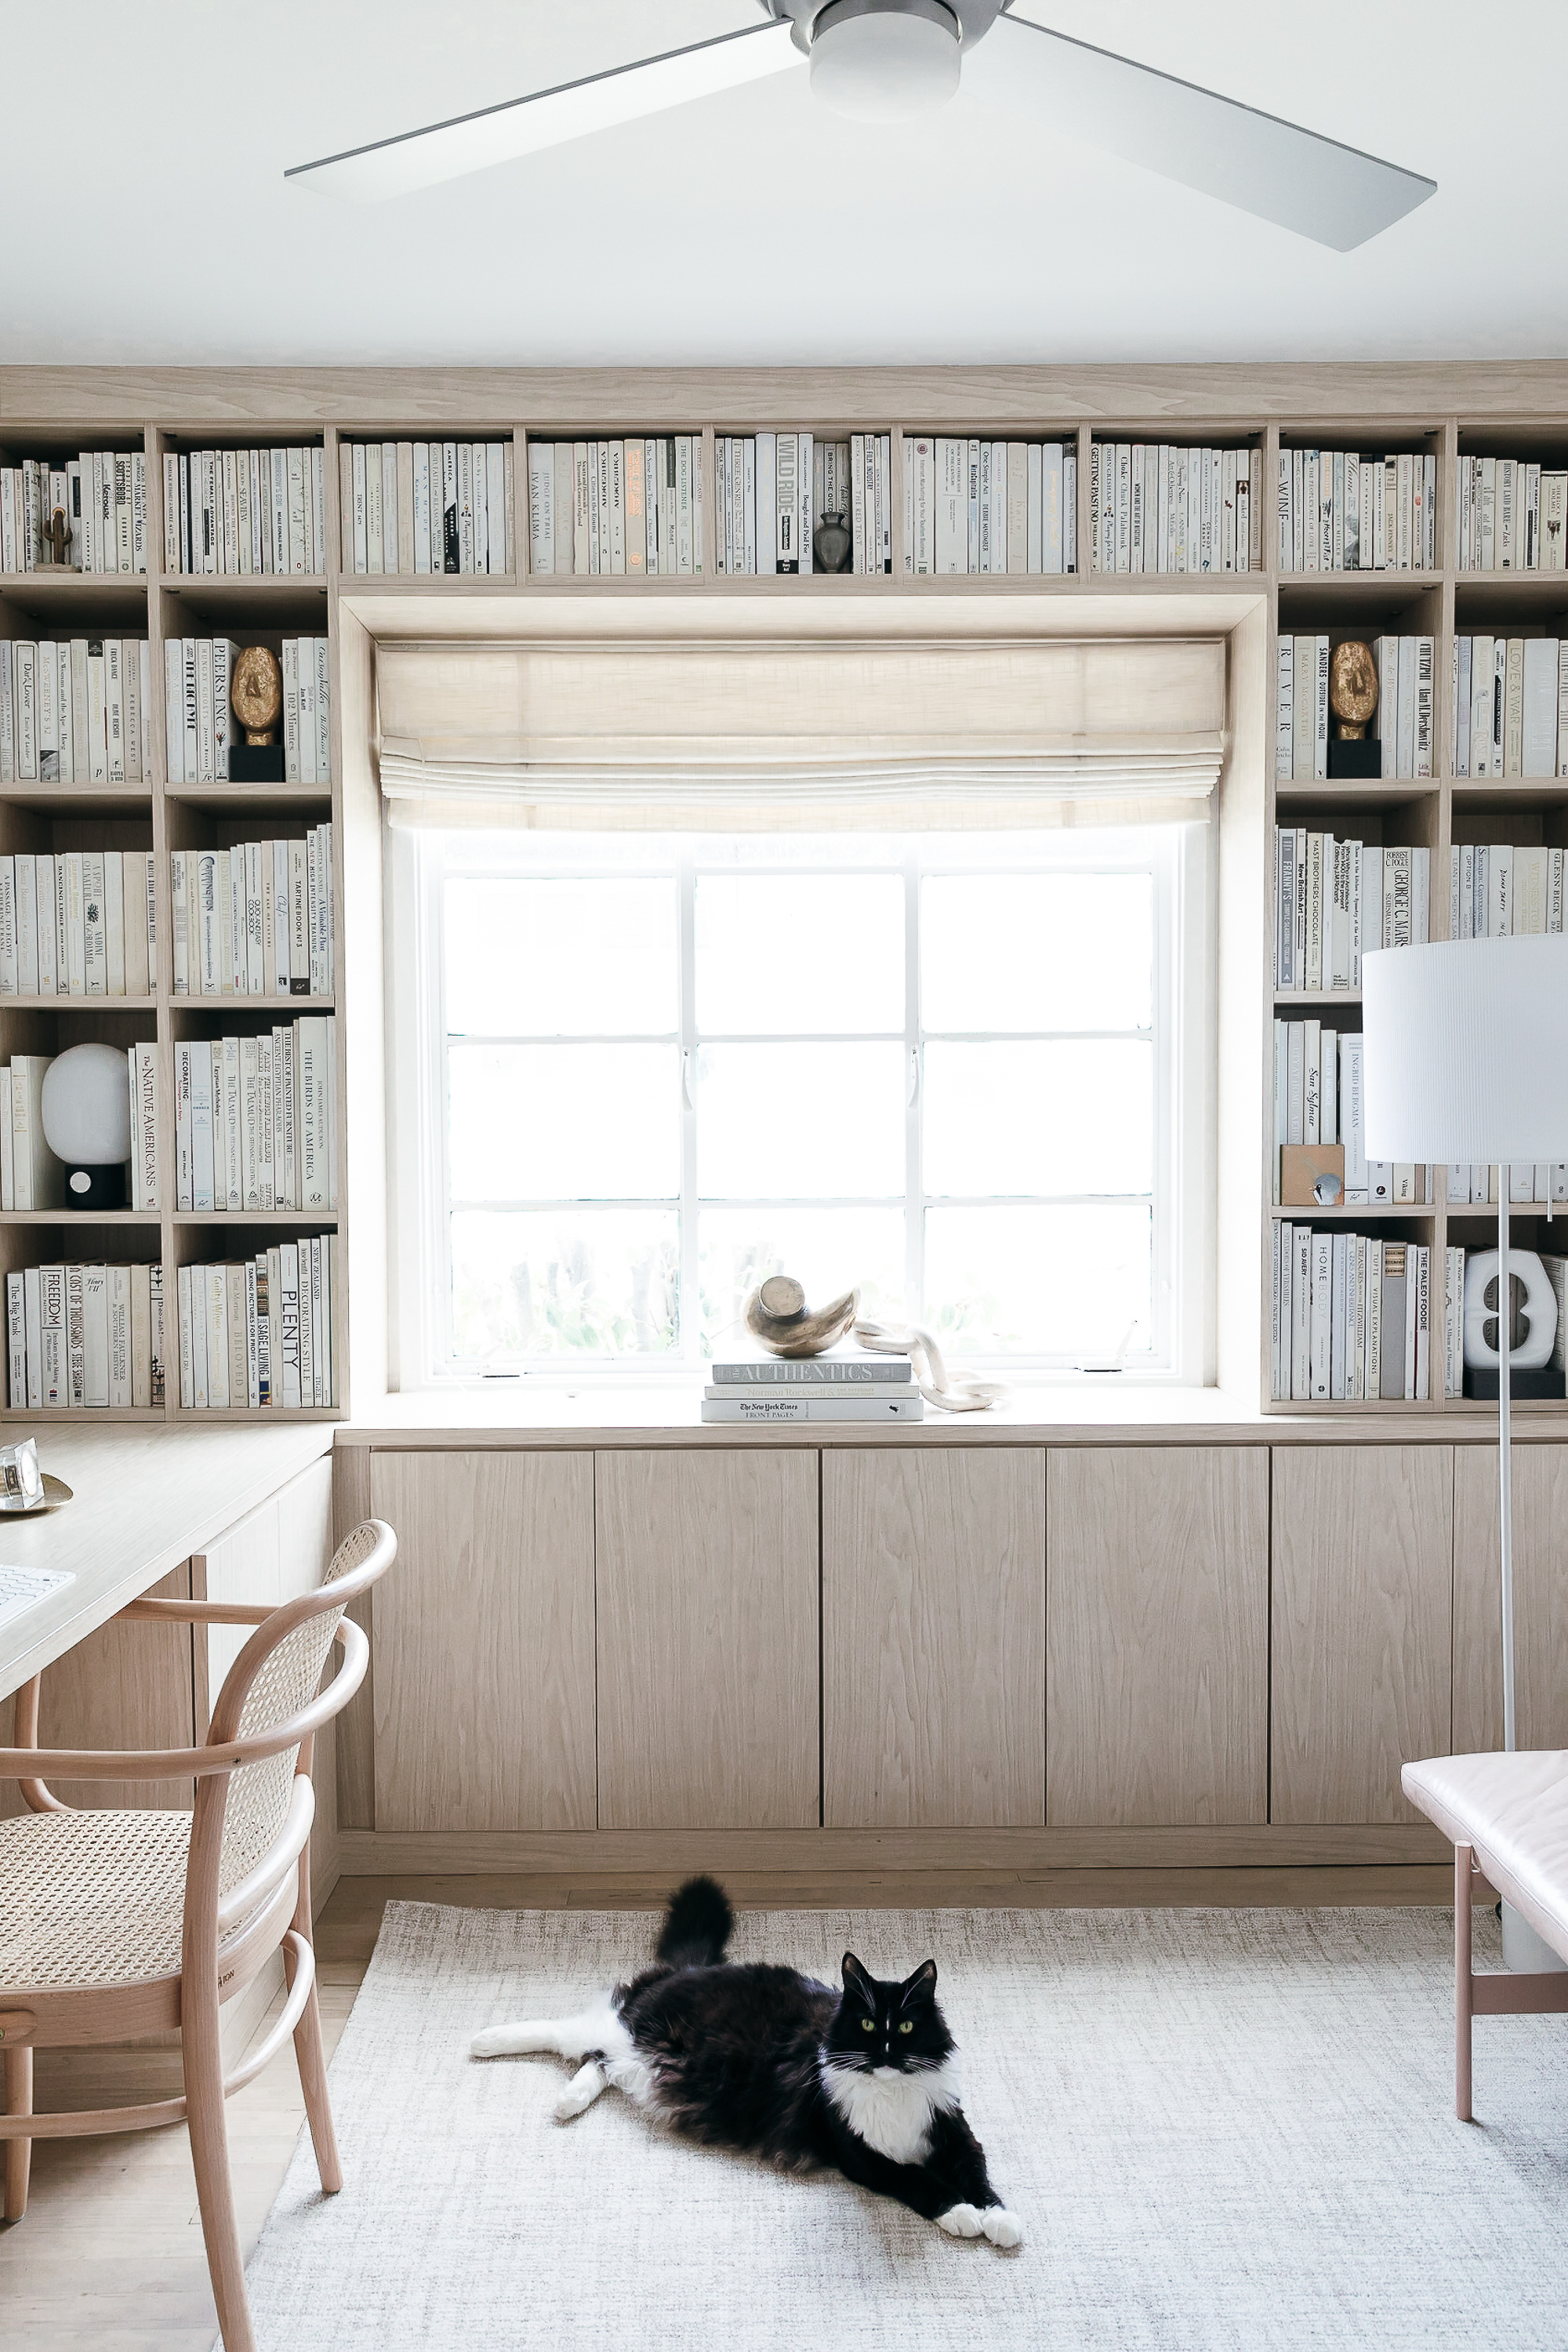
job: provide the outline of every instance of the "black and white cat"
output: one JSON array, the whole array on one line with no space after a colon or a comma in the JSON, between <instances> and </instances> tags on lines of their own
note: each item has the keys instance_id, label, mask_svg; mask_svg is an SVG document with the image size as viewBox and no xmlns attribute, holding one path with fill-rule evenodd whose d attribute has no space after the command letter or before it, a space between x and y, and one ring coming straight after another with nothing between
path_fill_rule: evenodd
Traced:
<instances>
[{"instance_id":1,"label":"black and white cat","mask_svg":"<svg viewBox=\"0 0 1568 2352\"><path fill-rule=\"evenodd\" d=\"M704 1876L686 1883L670 1900L651 1967L575 2017L490 2028L472 2040L476 2057L549 2052L579 2064L554 2109L559 2120L571 2120L612 2084L700 2143L753 2153L791 2169L830 2165L858 2184L902 2203L955 2237L985 2237L1001 2248L1022 2243L1022 2225L992 2189L984 2153L961 2108L954 2044L935 1996L936 1967L930 1959L897 1983L873 1979L853 1954L845 1953L841 1993L783 1965L724 1961L734 1916L721 1888Z\"/></svg>"}]
</instances>

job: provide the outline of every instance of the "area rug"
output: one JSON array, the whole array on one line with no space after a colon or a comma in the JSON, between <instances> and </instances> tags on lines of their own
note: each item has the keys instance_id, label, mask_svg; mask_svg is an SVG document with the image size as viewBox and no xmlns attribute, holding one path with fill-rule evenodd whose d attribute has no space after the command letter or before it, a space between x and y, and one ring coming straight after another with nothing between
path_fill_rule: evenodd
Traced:
<instances>
[{"instance_id":1,"label":"area rug","mask_svg":"<svg viewBox=\"0 0 1568 2352\"><path fill-rule=\"evenodd\" d=\"M1522 2352L1563 2352L1568 2326L1568 2020L1482 2020L1477 2028L1476 2126L1452 2116L1450 1917L1418 1910L805 1912L745 1915L733 1954L785 1958L834 1980L847 1946L888 1977L933 1955L963 2063L966 2103L1000 2190L1028 2231L1016 2252L959 2240L834 2178L791 2179L671 2139L612 2091L568 2126L551 2118L569 2068L546 2056L475 2063L467 2045L480 2025L572 2009L645 1960L656 1924L647 1914L502 1913L394 1904L331 2071L347 2187L321 2197L305 2136L247 2273L261 2352L1112 2352L1377 2347L1380 2352L1437 2352L1486 2340ZM1478 1914L1479 1966L1499 1956Z\"/></svg>"}]
</instances>

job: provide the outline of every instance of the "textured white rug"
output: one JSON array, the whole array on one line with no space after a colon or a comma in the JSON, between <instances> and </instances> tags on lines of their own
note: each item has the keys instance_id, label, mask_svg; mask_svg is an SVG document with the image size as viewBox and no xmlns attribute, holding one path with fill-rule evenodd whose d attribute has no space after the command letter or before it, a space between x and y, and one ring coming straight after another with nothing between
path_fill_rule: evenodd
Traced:
<instances>
[{"instance_id":1,"label":"textured white rug","mask_svg":"<svg viewBox=\"0 0 1568 2352\"><path fill-rule=\"evenodd\" d=\"M831 1979L847 1944L886 1976L934 1954L964 2063L967 2104L1002 2193L1029 2231L1016 2253L960 2241L835 2179L789 2179L668 2139L612 2092L565 2127L550 2116L569 2069L548 2057L473 2063L467 2043L481 2024L558 2011L641 1965L656 1925L648 1914L509 1914L395 1904L331 2071L348 2187L323 2200L305 2137L248 2273L262 2352L1101 2352L1101 2347L1436 2352L1484 2341L1519 2352L1563 2352L1568 2334L1568 2021L1484 2021L1477 2027L1477 2127L1452 2118L1449 1916L1420 1911L750 1913L740 1921L735 1956L787 1958Z\"/></svg>"}]
</instances>

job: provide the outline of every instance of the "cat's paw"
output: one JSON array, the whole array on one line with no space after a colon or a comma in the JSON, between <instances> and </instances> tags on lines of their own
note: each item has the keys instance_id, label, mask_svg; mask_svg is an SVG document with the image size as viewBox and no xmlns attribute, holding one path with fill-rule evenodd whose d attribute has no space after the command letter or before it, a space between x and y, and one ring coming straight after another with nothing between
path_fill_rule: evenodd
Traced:
<instances>
[{"instance_id":1,"label":"cat's paw","mask_svg":"<svg viewBox=\"0 0 1568 2352\"><path fill-rule=\"evenodd\" d=\"M470 2042L470 2054L477 2058L487 2058L508 2053L513 2046L509 2029L498 2027L485 2030L474 2035Z\"/></svg>"},{"instance_id":2,"label":"cat's paw","mask_svg":"<svg viewBox=\"0 0 1568 2352\"><path fill-rule=\"evenodd\" d=\"M573 2120L595 2102L606 2086L606 2076L596 2063L589 2062L573 2078L555 2102L553 2111L555 2120L563 2124Z\"/></svg>"},{"instance_id":3,"label":"cat's paw","mask_svg":"<svg viewBox=\"0 0 1568 2352\"><path fill-rule=\"evenodd\" d=\"M973 2204L962 2202L954 2205L937 2217L937 2225L949 2234L963 2238L975 2238L983 2234L985 2224L982 2214Z\"/></svg>"},{"instance_id":4,"label":"cat's paw","mask_svg":"<svg viewBox=\"0 0 1568 2352\"><path fill-rule=\"evenodd\" d=\"M1018 2217L1004 2207L993 2207L985 2210L982 2218L984 2234L994 2245L1003 2248L1013 2248L1022 2243L1024 2233L1022 2223Z\"/></svg>"}]
</instances>

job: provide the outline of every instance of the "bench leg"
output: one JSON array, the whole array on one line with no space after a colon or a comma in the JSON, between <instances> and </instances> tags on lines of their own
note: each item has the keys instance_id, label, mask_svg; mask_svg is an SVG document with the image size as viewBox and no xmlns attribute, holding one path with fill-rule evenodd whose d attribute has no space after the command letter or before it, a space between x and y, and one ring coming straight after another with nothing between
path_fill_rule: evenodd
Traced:
<instances>
[{"instance_id":1,"label":"bench leg","mask_svg":"<svg viewBox=\"0 0 1568 2352\"><path fill-rule=\"evenodd\" d=\"M1472 2121L1472 1884L1473 1849L1467 1843L1455 1846L1455 1945L1456 2115L1463 2122Z\"/></svg>"}]
</instances>

